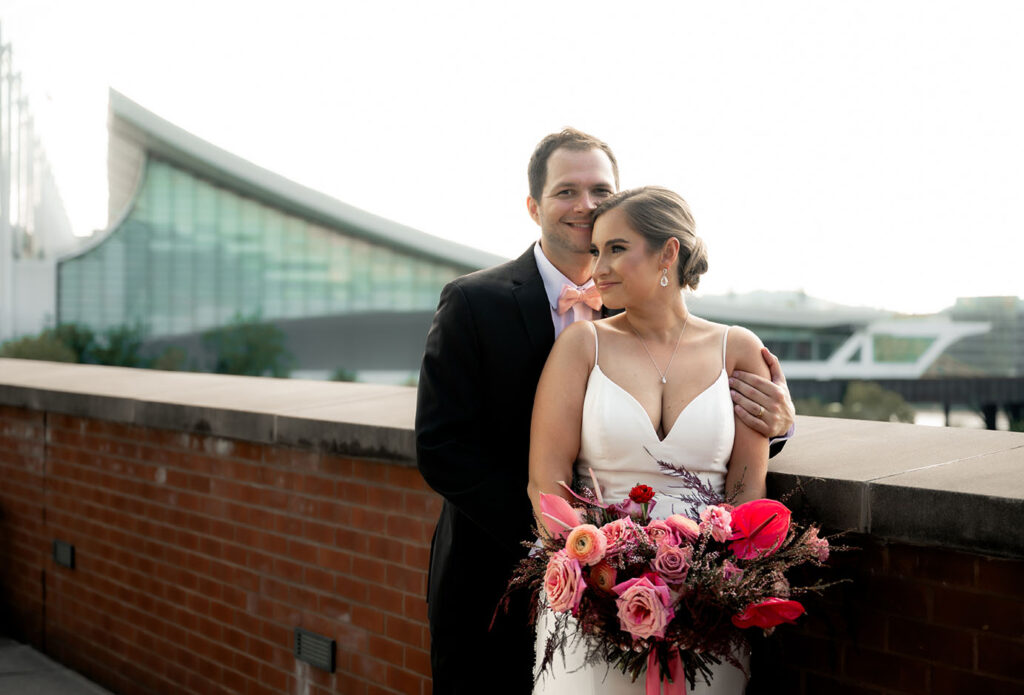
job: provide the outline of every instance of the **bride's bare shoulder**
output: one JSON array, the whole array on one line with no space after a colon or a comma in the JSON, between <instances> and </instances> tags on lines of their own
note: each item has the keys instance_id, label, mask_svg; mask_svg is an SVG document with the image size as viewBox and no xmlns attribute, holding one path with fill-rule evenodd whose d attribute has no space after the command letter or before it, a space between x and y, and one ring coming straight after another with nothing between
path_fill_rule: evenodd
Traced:
<instances>
[{"instance_id":1,"label":"bride's bare shoulder","mask_svg":"<svg viewBox=\"0 0 1024 695\"><path fill-rule=\"evenodd\" d=\"M728 370L738 369L764 375L768 373L764 360L761 355L763 344L757 335L747 328L740 326L730 326L728 334L727 355L726 359Z\"/></svg>"},{"instance_id":2,"label":"bride's bare shoulder","mask_svg":"<svg viewBox=\"0 0 1024 695\"><path fill-rule=\"evenodd\" d=\"M552 355L566 355L574 357L579 357L586 354L594 355L595 329L591 321L578 321L571 324L563 330L557 339L552 349Z\"/></svg>"}]
</instances>

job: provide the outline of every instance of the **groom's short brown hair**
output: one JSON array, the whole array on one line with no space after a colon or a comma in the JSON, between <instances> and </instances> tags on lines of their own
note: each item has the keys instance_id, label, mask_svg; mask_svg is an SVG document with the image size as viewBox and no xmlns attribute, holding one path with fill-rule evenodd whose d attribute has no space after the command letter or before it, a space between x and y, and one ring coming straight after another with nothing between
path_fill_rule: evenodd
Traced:
<instances>
[{"instance_id":1,"label":"groom's short brown hair","mask_svg":"<svg viewBox=\"0 0 1024 695\"><path fill-rule=\"evenodd\" d=\"M542 139L535 149L530 159L528 167L528 179L530 196L535 200L540 200L546 182L548 161L552 153L558 149L563 148L575 151L587 151L593 149L599 149L607 155L611 163L617 190L619 185L619 173L616 159L610 147L600 139L578 130L567 126L560 132L551 134Z\"/></svg>"}]
</instances>

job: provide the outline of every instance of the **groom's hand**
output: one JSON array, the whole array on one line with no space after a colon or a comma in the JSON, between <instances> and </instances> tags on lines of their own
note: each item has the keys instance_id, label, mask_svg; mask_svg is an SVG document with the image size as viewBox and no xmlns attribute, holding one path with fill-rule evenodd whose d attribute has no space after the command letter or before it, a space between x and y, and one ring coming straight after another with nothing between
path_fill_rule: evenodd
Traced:
<instances>
[{"instance_id":1,"label":"groom's hand","mask_svg":"<svg viewBox=\"0 0 1024 695\"><path fill-rule=\"evenodd\" d=\"M780 437L786 435L794 423L795 411L786 380L777 358L764 346L761 351L766 364L770 369L771 381L753 373L737 370L732 373L730 380L731 395L733 400L735 413L747 426L771 438Z\"/></svg>"}]
</instances>

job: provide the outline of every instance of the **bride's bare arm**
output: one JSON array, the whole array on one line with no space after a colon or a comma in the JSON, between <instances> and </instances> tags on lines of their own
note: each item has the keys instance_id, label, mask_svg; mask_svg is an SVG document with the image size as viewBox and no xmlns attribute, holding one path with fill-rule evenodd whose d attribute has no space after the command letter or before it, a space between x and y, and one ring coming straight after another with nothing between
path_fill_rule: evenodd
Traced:
<instances>
[{"instance_id":1,"label":"bride's bare arm","mask_svg":"<svg viewBox=\"0 0 1024 695\"><path fill-rule=\"evenodd\" d=\"M536 519L540 520L539 493L560 494L568 499L568 494L558 485L558 481L572 482L573 468L580 446L583 402L587 383L594 359L594 336L591 327L582 321L569 326L556 341L543 370L538 385L533 409L530 444L528 491Z\"/></svg>"},{"instance_id":2,"label":"bride's bare arm","mask_svg":"<svg viewBox=\"0 0 1024 695\"><path fill-rule=\"evenodd\" d=\"M769 440L765 435L747 426L741 418L735 416L735 438L726 478L726 491L731 493L737 484L743 485L734 503L738 504L747 501L764 497L766 493L766 478L769 449ZM745 328L734 326L729 330L727 351L728 373L738 369L765 377L770 379L770 373L760 352L762 344L756 335Z\"/></svg>"}]
</instances>

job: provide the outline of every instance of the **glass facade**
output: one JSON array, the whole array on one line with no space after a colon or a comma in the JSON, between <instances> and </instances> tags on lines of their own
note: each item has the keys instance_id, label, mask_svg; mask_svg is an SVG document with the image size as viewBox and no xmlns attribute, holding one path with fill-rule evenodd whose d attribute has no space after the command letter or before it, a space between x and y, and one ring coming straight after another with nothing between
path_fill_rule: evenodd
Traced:
<instances>
[{"instance_id":1,"label":"glass facade","mask_svg":"<svg viewBox=\"0 0 1024 695\"><path fill-rule=\"evenodd\" d=\"M875 361L879 363L915 363L936 340L931 337L912 337L877 334L873 336L873 352Z\"/></svg>"},{"instance_id":2,"label":"glass facade","mask_svg":"<svg viewBox=\"0 0 1024 695\"><path fill-rule=\"evenodd\" d=\"M274 319L385 311L433 311L443 284L472 269L431 259L363 239L347 230L325 226L214 184L166 162L151 158L130 212L102 242L82 254L60 262L58 309L60 323L81 322L96 330L141 321L153 337L200 331L228 323L236 313Z\"/></svg>"},{"instance_id":3,"label":"glass facade","mask_svg":"<svg viewBox=\"0 0 1024 695\"><path fill-rule=\"evenodd\" d=\"M824 329L820 330L791 327L786 328L767 325L750 326L751 328L762 340L765 345L782 361L825 361L854 334L852 329Z\"/></svg>"}]
</instances>

